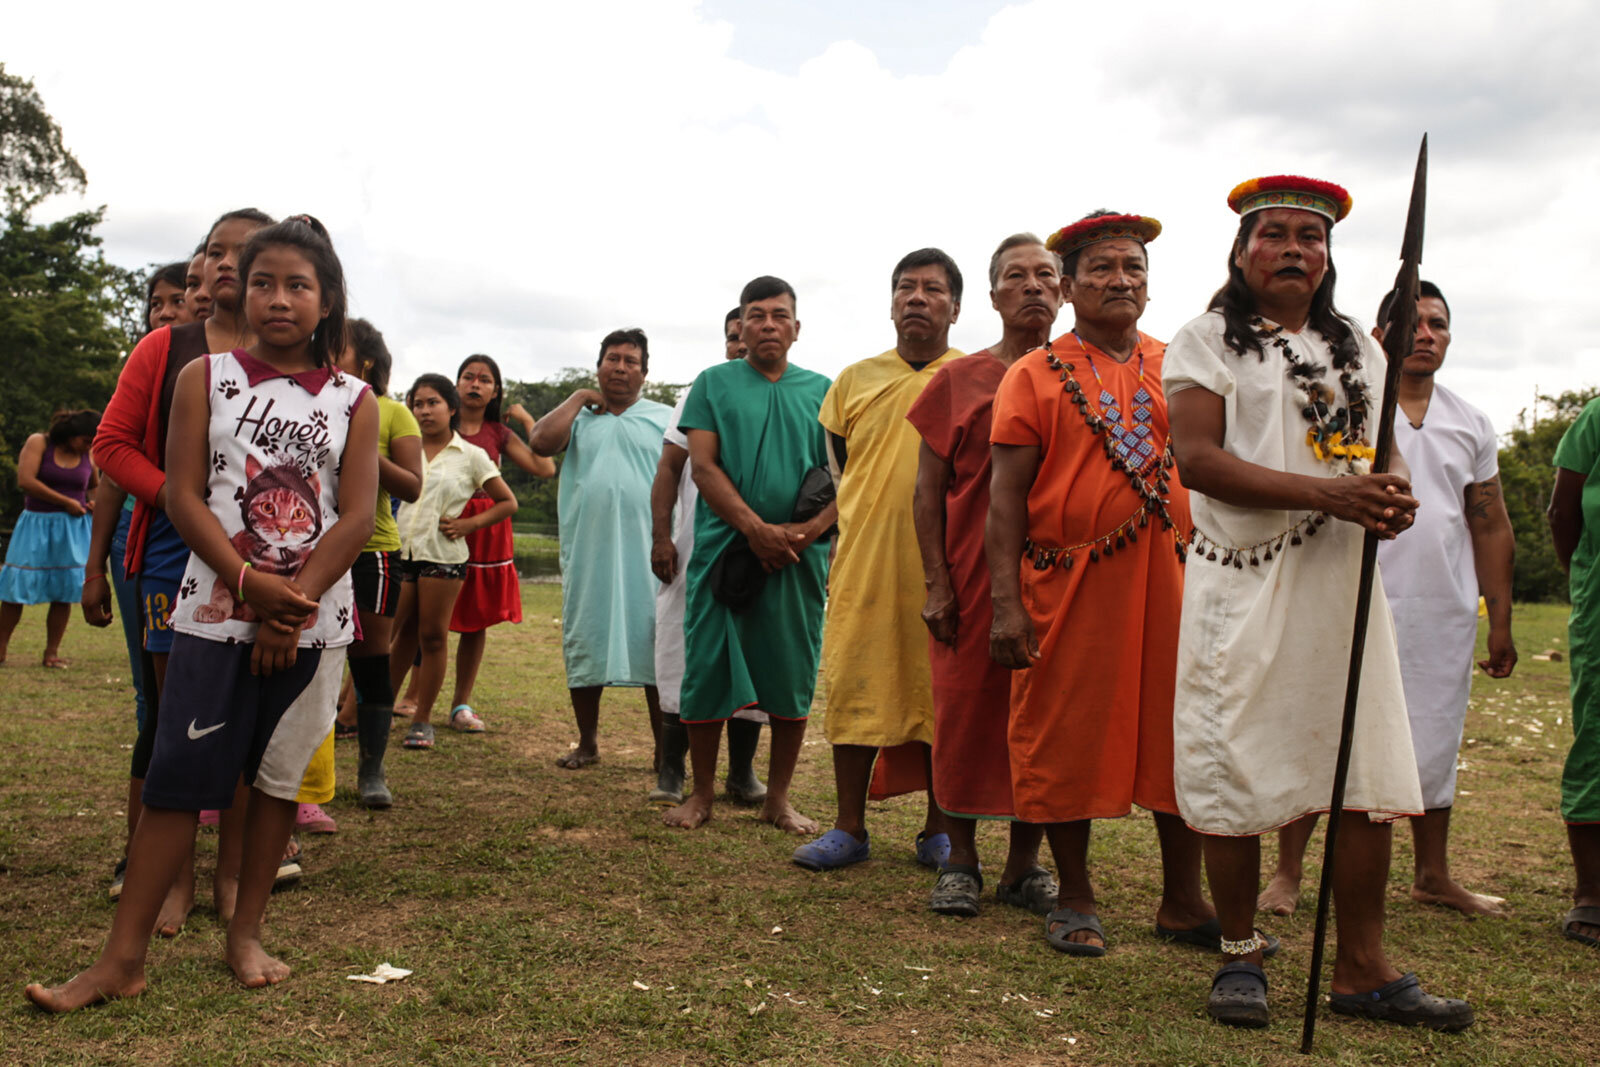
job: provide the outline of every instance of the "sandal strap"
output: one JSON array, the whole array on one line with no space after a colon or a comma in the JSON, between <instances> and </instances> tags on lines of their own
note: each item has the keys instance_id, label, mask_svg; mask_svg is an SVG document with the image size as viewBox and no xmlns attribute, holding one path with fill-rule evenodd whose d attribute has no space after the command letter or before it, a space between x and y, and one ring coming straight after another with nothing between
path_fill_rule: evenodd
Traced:
<instances>
[{"instance_id":1,"label":"sandal strap","mask_svg":"<svg viewBox=\"0 0 1600 1067\"><path fill-rule=\"evenodd\" d=\"M1267 985L1267 979L1264 970L1258 965L1242 960L1238 960L1226 964L1219 969L1214 976L1212 982L1213 989L1221 981L1238 976L1246 976L1259 980L1264 989Z\"/></svg>"}]
</instances>

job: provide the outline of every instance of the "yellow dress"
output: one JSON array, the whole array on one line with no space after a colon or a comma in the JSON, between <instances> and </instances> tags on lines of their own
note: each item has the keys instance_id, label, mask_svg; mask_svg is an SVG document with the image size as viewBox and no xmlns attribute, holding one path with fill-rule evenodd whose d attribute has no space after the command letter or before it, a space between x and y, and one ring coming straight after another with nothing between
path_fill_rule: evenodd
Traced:
<instances>
[{"instance_id":1,"label":"yellow dress","mask_svg":"<svg viewBox=\"0 0 1600 1067\"><path fill-rule=\"evenodd\" d=\"M921 437L905 415L939 369L964 354L954 348L917 371L893 349L847 367L832 384L818 417L826 430L845 439L847 461L838 487L839 542L830 577L822 656L827 740L832 744L886 747L912 742L932 743L934 722L926 631L920 619L925 587L911 509Z\"/></svg>"}]
</instances>

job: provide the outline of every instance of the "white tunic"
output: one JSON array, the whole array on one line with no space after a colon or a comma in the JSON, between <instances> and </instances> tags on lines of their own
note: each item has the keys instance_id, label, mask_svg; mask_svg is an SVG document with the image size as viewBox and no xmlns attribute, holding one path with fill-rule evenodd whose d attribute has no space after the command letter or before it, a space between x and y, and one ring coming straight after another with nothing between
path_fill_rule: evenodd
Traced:
<instances>
[{"instance_id":1,"label":"white tunic","mask_svg":"<svg viewBox=\"0 0 1600 1067\"><path fill-rule=\"evenodd\" d=\"M660 705L665 714L679 714L685 665L685 642L686 576L694 541L694 522L698 493L693 477L692 460L686 460L680 477L673 521L672 536L678 559L678 570L672 582L658 586L656 595L655 666ZM676 405L664 433L664 444L688 449L687 437L678 426L688 395L687 388ZM769 721L766 713L754 708L741 708L732 717L763 723Z\"/></svg>"},{"instance_id":2,"label":"white tunic","mask_svg":"<svg viewBox=\"0 0 1600 1067\"><path fill-rule=\"evenodd\" d=\"M1421 502L1414 527L1396 540L1381 543L1379 553L1384 588L1395 620L1404 688L1425 808L1451 807L1455 790L1457 761L1470 689L1478 624L1479 587L1465 508L1466 486L1494 478L1498 473L1496 437L1488 416L1436 383L1420 430L1412 427L1402 412L1396 416L1396 442L1412 474L1413 494Z\"/></svg>"},{"instance_id":3,"label":"white tunic","mask_svg":"<svg viewBox=\"0 0 1600 1067\"><path fill-rule=\"evenodd\" d=\"M1363 533L1359 526L1330 518L1298 546L1288 544L1254 566L1232 567L1192 551L1186 569L1174 712L1175 782L1180 813L1192 827L1213 834L1254 836L1329 807L1346 684ZM1279 471L1318 477L1334 476L1334 467L1316 457L1306 441L1308 427L1283 354L1267 343L1264 356L1236 354L1223 343L1224 321L1211 311L1183 327L1168 346L1162 378L1168 398L1187 388L1201 387L1223 397L1226 419L1223 448L1243 460ZM1386 820L1422 812L1392 622L1381 584L1374 586L1345 806ZM1235 507L1192 491L1189 499L1197 532L1222 545L1251 546L1290 531L1308 513ZM1344 399L1326 342L1310 329L1285 336L1301 358L1322 364L1340 406ZM1358 330L1374 423L1382 389L1383 352Z\"/></svg>"}]
</instances>

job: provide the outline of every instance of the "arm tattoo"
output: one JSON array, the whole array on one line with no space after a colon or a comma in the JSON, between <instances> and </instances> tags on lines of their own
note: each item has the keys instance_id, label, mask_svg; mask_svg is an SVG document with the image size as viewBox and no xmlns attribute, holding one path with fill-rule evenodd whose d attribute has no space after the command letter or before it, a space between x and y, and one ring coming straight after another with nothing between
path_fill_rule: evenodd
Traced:
<instances>
[{"instance_id":1,"label":"arm tattoo","mask_svg":"<svg viewBox=\"0 0 1600 1067\"><path fill-rule=\"evenodd\" d=\"M1466 514L1469 519L1483 519L1487 517L1492 506L1499 500L1501 492L1498 476L1487 481L1468 484L1465 494L1465 506Z\"/></svg>"}]
</instances>

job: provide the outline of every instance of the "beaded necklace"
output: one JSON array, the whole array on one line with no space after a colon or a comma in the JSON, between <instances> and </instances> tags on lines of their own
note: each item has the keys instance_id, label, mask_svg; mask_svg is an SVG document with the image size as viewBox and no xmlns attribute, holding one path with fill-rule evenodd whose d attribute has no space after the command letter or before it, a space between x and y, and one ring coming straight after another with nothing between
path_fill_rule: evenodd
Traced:
<instances>
[{"instance_id":1,"label":"beaded necklace","mask_svg":"<svg viewBox=\"0 0 1600 1067\"><path fill-rule=\"evenodd\" d=\"M1302 402L1301 415L1309 425L1306 442L1318 459L1337 465L1343 460L1343 473L1363 474L1369 471L1375 451L1366 441L1366 421L1371 408L1370 395L1364 382L1358 375L1362 365L1359 358L1351 358L1339 366L1339 381L1345 397L1345 406L1336 408L1334 392L1323 380L1327 367L1301 357L1283 334L1283 327L1275 324L1270 326L1258 315L1249 319L1259 341L1277 348L1288 365L1287 374L1299 393Z\"/></svg>"},{"instance_id":2,"label":"beaded necklace","mask_svg":"<svg viewBox=\"0 0 1600 1067\"><path fill-rule=\"evenodd\" d=\"M1283 326L1269 325L1258 315L1249 319L1258 341L1276 347L1288 365L1287 374L1299 392L1302 403L1301 414L1309 425L1306 442L1318 459L1342 468L1338 474L1360 474L1368 472L1375 452L1365 441L1366 420L1370 410L1370 395L1364 382L1357 375L1362 365L1359 358L1349 358L1340 367L1339 381L1345 396L1345 407L1334 408L1334 391L1322 381L1327 367L1303 358L1283 335ZM1196 527L1192 539L1192 550L1207 560L1241 569L1246 561L1255 568L1290 546L1300 546L1304 537L1312 537L1328 518L1326 512L1309 512L1277 534L1248 546L1234 546L1214 539Z\"/></svg>"},{"instance_id":3,"label":"beaded necklace","mask_svg":"<svg viewBox=\"0 0 1600 1067\"><path fill-rule=\"evenodd\" d=\"M1092 403L1075 376L1076 364L1059 359L1048 340L1045 346L1045 363L1058 377L1091 433L1101 437L1104 453L1112 468L1128 478L1130 486L1143 502L1134 513L1109 532L1077 545L1051 549L1025 542L1025 555L1040 572L1058 564L1067 570L1073 566L1074 553L1086 547L1092 564L1138 540L1138 530L1146 528L1152 515L1159 519L1166 531L1174 531L1174 548L1180 562L1186 558L1186 545L1167 509L1170 486L1168 472L1175 464L1170 434L1159 452L1153 442L1153 399L1143 384L1144 372L1142 351L1138 351L1140 384L1134 396L1133 423L1125 423L1116 405L1116 398L1105 387L1086 345L1073 333L1101 389L1097 403Z\"/></svg>"}]
</instances>

